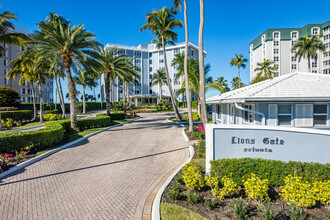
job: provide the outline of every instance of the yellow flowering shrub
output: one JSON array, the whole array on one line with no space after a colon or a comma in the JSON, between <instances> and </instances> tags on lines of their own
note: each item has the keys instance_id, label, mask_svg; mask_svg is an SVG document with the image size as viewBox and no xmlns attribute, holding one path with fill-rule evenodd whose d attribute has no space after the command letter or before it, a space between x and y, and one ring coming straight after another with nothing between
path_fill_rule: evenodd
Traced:
<instances>
[{"instance_id":1,"label":"yellow flowering shrub","mask_svg":"<svg viewBox=\"0 0 330 220\"><path fill-rule=\"evenodd\" d=\"M317 181L313 182L313 190L317 199L321 203L325 205L330 205L330 180L326 180L328 181Z\"/></svg>"},{"instance_id":2,"label":"yellow flowering shrub","mask_svg":"<svg viewBox=\"0 0 330 220\"><path fill-rule=\"evenodd\" d=\"M290 175L285 178L285 185L281 187L282 189L283 190L279 193L288 204L294 204L295 206L302 207L310 207L315 205L318 198L316 197L317 191L313 185L306 181L303 181L301 177L294 177Z\"/></svg>"},{"instance_id":3,"label":"yellow flowering shrub","mask_svg":"<svg viewBox=\"0 0 330 220\"><path fill-rule=\"evenodd\" d=\"M200 190L200 188L204 187L204 180L200 170L197 166L192 165L189 163L185 165L182 170L183 175L183 179L187 187L193 190L197 189Z\"/></svg>"},{"instance_id":4,"label":"yellow flowering shrub","mask_svg":"<svg viewBox=\"0 0 330 220\"><path fill-rule=\"evenodd\" d=\"M220 180L222 180L223 186L219 191L219 193L217 197L221 200L225 198L223 197L230 195L231 193L235 193L238 189L239 187L232 179L225 176Z\"/></svg>"},{"instance_id":5,"label":"yellow flowering shrub","mask_svg":"<svg viewBox=\"0 0 330 220\"><path fill-rule=\"evenodd\" d=\"M206 185L210 187L211 187L211 192L214 197L218 192L219 190L219 179L218 177L206 176L205 179L205 185Z\"/></svg>"},{"instance_id":6,"label":"yellow flowering shrub","mask_svg":"<svg viewBox=\"0 0 330 220\"><path fill-rule=\"evenodd\" d=\"M269 201L268 192L268 179L261 179L257 176L255 174L251 173L250 177L248 179L244 180L243 181L244 188L247 196L255 200L264 200Z\"/></svg>"}]
</instances>

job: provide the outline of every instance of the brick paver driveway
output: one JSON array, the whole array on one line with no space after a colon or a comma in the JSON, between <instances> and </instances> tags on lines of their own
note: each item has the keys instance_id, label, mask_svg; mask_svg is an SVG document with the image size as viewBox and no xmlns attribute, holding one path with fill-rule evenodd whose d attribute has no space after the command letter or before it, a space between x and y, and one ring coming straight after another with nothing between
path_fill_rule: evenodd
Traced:
<instances>
[{"instance_id":1,"label":"brick paver driveway","mask_svg":"<svg viewBox=\"0 0 330 220\"><path fill-rule=\"evenodd\" d=\"M189 152L188 148L181 133L181 127L166 122L169 112L159 114L145 114L137 121L115 128L110 129L81 142L76 146L63 150L35 163L4 179L0 180L0 219L120 219L150 219L151 203L158 189L168 176L181 164L188 158Z\"/></svg>"}]
</instances>

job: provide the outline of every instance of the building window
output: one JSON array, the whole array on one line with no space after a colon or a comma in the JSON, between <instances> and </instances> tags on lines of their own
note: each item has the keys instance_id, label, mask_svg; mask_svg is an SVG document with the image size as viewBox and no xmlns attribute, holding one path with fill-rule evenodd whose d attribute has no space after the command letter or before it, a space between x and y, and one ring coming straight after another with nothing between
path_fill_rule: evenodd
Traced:
<instances>
[{"instance_id":1,"label":"building window","mask_svg":"<svg viewBox=\"0 0 330 220\"><path fill-rule=\"evenodd\" d=\"M174 54L176 54L180 52L180 49L178 48L176 49L174 49Z\"/></svg>"},{"instance_id":2,"label":"building window","mask_svg":"<svg viewBox=\"0 0 330 220\"><path fill-rule=\"evenodd\" d=\"M152 75L150 73L149 77L150 81L152 79Z\"/></svg>"},{"instance_id":3,"label":"building window","mask_svg":"<svg viewBox=\"0 0 330 220\"><path fill-rule=\"evenodd\" d=\"M7 50L4 50L3 55L5 57L7 57L8 53Z\"/></svg>"},{"instance_id":4,"label":"building window","mask_svg":"<svg viewBox=\"0 0 330 220\"><path fill-rule=\"evenodd\" d=\"M149 64L152 64L152 60L149 60Z\"/></svg>"},{"instance_id":5,"label":"building window","mask_svg":"<svg viewBox=\"0 0 330 220\"><path fill-rule=\"evenodd\" d=\"M152 57L152 53L150 51L149 56L150 57Z\"/></svg>"},{"instance_id":6,"label":"building window","mask_svg":"<svg viewBox=\"0 0 330 220\"><path fill-rule=\"evenodd\" d=\"M164 63L164 61L165 60L161 59L160 58L159 63Z\"/></svg>"},{"instance_id":7,"label":"building window","mask_svg":"<svg viewBox=\"0 0 330 220\"><path fill-rule=\"evenodd\" d=\"M278 124L279 126L284 125L291 125L291 120L292 112L291 105L287 104L289 105L278 105Z\"/></svg>"},{"instance_id":8,"label":"building window","mask_svg":"<svg viewBox=\"0 0 330 220\"><path fill-rule=\"evenodd\" d=\"M244 119L244 122L247 123L253 123L253 113L246 111L244 111L244 117L243 115ZM244 107L248 109L253 110L253 105L244 105Z\"/></svg>"},{"instance_id":9,"label":"building window","mask_svg":"<svg viewBox=\"0 0 330 220\"><path fill-rule=\"evenodd\" d=\"M279 46L279 41L274 41L274 46Z\"/></svg>"},{"instance_id":10,"label":"building window","mask_svg":"<svg viewBox=\"0 0 330 220\"><path fill-rule=\"evenodd\" d=\"M123 90L119 90L119 93L122 94L123 92Z\"/></svg>"},{"instance_id":11,"label":"building window","mask_svg":"<svg viewBox=\"0 0 330 220\"><path fill-rule=\"evenodd\" d=\"M312 70L312 73L317 73L317 70Z\"/></svg>"},{"instance_id":12,"label":"building window","mask_svg":"<svg viewBox=\"0 0 330 220\"><path fill-rule=\"evenodd\" d=\"M25 88L22 88L22 94L25 94Z\"/></svg>"},{"instance_id":13,"label":"building window","mask_svg":"<svg viewBox=\"0 0 330 220\"><path fill-rule=\"evenodd\" d=\"M149 72L152 72L152 67L149 67Z\"/></svg>"},{"instance_id":14,"label":"building window","mask_svg":"<svg viewBox=\"0 0 330 220\"><path fill-rule=\"evenodd\" d=\"M136 94L140 94L140 91L138 90L137 89Z\"/></svg>"},{"instance_id":15,"label":"building window","mask_svg":"<svg viewBox=\"0 0 330 220\"><path fill-rule=\"evenodd\" d=\"M4 75L6 75L8 70L6 69L4 69Z\"/></svg>"},{"instance_id":16,"label":"building window","mask_svg":"<svg viewBox=\"0 0 330 220\"><path fill-rule=\"evenodd\" d=\"M179 80L175 80L174 83L174 85L180 85L180 81Z\"/></svg>"},{"instance_id":17,"label":"building window","mask_svg":"<svg viewBox=\"0 0 330 220\"><path fill-rule=\"evenodd\" d=\"M217 119L219 120L223 119L221 117L222 113L221 115L222 111L222 105L217 105Z\"/></svg>"},{"instance_id":18,"label":"building window","mask_svg":"<svg viewBox=\"0 0 330 220\"><path fill-rule=\"evenodd\" d=\"M163 55L163 51L161 51L160 50L159 55Z\"/></svg>"},{"instance_id":19,"label":"building window","mask_svg":"<svg viewBox=\"0 0 330 220\"><path fill-rule=\"evenodd\" d=\"M8 85L8 81L6 77L4 79L5 84Z\"/></svg>"},{"instance_id":20,"label":"building window","mask_svg":"<svg viewBox=\"0 0 330 220\"><path fill-rule=\"evenodd\" d=\"M279 57L274 57L274 61L276 62L279 61Z\"/></svg>"},{"instance_id":21,"label":"building window","mask_svg":"<svg viewBox=\"0 0 330 220\"><path fill-rule=\"evenodd\" d=\"M135 59L135 63L137 64L141 63L141 60L139 59Z\"/></svg>"},{"instance_id":22,"label":"building window","mask_svg":"<svg viewBox=\"0 0 330 220\"><path fill-rule=\"evenodd\" d=\"M292 69L293 70L297 69L296 64L292 64L291 70Z\"/></svg>"},{"instance_id":23,"label":"building window","mask_svg":"<svg viewBox=\"0 0 330 220\"><path fill-rule=\"evenodd\" d=\"M149 92L151 95L153 93L151 89L150 88Z\"/></svg>"},{"instance_id":24,"label":"building window","mask_svg":"<svg viewBox=\"0 0 330 220\"><path fill-rule=\"evenodd\" d=\"M313 115L314 121L314 125L326 125L327 123L327 105L314 105Z\"/></svg>"},{"instance_id":25,"label":"building window","mask_svg":"<svg viewBox=\"0 0 330 220\"><path fill-rule=\"evenodd\" d=\"M279 67L279 64L274 64L274 68L275 66L278 70Z\"/></svg>"},{"instance_id":26,"label":"building window","mask_svg":"<svg viewBox=\"0 0 330 220\"><path fill-rule=\"evenodd\" d=\"M274 33L274 37L275 39L279 38L279 33Z\"/></svg>"},{"instance_id":27,"label":"building window","mask_svg":"<svg viewBox=\"0 0 330 220\"><path fill-rule=\"evenodd\" d=\"M194 56L194 50L191 50L191 56Z\"/></svg>"},{"instance_id":28,"label":"building window","mask_svg":"<svg viewBox=\"0 0 330 220\"><path fill-rule=\"evenodd\" d=\"M297 38L297 32L292 32L292 38Z\"/></svg>"},{"instance_id":29,"label":"building window","mask_svg":"<svg viewBox=\"0 0 330 220\"><path fill-rule=\"evenodd\" d=\"M317 67L317 62L312 62L312 67Z\"/></svg>"},{"instance_id":30,"label":"building window","mask_svg":"<svg viewBox=\"0 0 330 220\"><path fill-rule=\"evenodd\" d=\"M296 61L296 59L293 55L291 60L293 61Z\"/></svg>"},{"instance_id":31,"label":"building window","mask_svg":"<svg viewBox=\"0 0 330 220\"><path fill-rule=\"evenodd\" d=\"M136 57L140 57L141 55L141 53L140 52L136 52L134 53Z\"/></svg>"},{"instance_id":32,"label":"building window","mask_svg":"<svg viewBox=\"0 0 330 220\"><path fill-rule=\"evenodd\" d=\"M318 35L318 29L317 28L313 28L312 31L313 36L314 35Z\"/></svg>"},{"instance_id":33,"label":"building window","mask_svg":"<svg viewBox=\"0 0 330 220\"><path fill-rule=\"evenodd\" d=\"M279 49L274 49L274 54L278 54L279 53Z\"/></svg>"},{"instance_id":34,"label":"building window","mask_svg":"<svg viewBox=\"0 0 330 220\"><path fill-rule=\"evenodd\" d=\"M4 59L4 66L8 66L8 60Z\"/></svg>"},{"instance_id":35,"label":"building window","mask_svg":"<svg viewBox=\"0 0 330 220\"><path fill-rule=\"evenodd\" d=\"M152 87L152 82L151 83L150 81L149 86Z\"/></svg>"}]
</instances>

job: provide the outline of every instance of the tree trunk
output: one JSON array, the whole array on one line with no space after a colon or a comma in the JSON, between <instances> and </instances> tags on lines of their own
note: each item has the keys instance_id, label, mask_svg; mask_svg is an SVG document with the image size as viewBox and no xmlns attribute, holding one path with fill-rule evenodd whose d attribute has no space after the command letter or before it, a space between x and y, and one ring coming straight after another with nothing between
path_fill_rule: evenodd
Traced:
<instances>
[{"instance_id":1,"label":"tree trunk","mask_svg":"<svg viewBox=\"0 0 330 220\"><path fill-rule=\"evenodd\" d=\"M37 117L37 112L36 103L35 96L35 92L33 84L35 82L31 81L31 88L33 99L33 117L32 121L35 121Z\"/></svg>"},{"instance_id":2,"label":"tree trunk","mask_svg":"<svg viewBox=\"0 0 330 220\"><path fill-rule=\"evenodd\" d=\"M204 0L200 0L200 17L199 36L199 62L200 82L200 97L201 107L202 119L204 127L206 126L207 122L207 115L205 97L205 80L204 63L203 44L203 40L204 22L204 18L205 20L204 13Z\"/></svg>"},{"instance_id":3,"label":"tree trunk","mask_svg":"<svg viewBox=\"0 0 330 220\"><path fill-rule=\"evenodd\" d=\"M114 106L114 87L113 83L115 82L112 82L111 85L111 91L112 103ZM109 90L110 92L110 88L109 86ZM110 98L110 97L109 96L109 98Z\"/></svg>"},{"instance_id":4,"label":"tree trunk","mask_svg":"<svg viewBox=\"0 0 330 220\"><path fill-rule=\"evenodd\" d=\"M310 74L312 72L311 69L310 60L310 56L308 56L308 67Z\"/></svg>"},{"instance_id":5,"label":"tree trunk","mask_svg":"<svg viewBox=\"0 0 330 220\"><path fill-rule=\"evenodd\" d=\"M83 86L83 114L86 114L86 101L85 90L85 86Z\"/></svg>"},{"instance_id":6,"label":"tree trunk","mask_svg":"<svg viewBox=\"0 0 330 220\"><path fill-rule=\"evenodd\" d=\"M78 130L77 123L77 108L76 104L77 100L76 101L77 92L75 86L75 84L72 78L71 71L72 60L68 58L65 58L63 65L64 66L66 70L66 74L68 83L68 89L70 101L70 109L71 123L71 127L72 129L77 131Z\"/></svg>"},{"instance_id":7,"label":"tree trunk","mask_svg":"<svg viewBox=\"0 0 330 220\"><path fill-rule=\"evenodd\" d=\"M55 110L57 110L57 104L58 90L58 86L56 83L56 90L57 92L55 94L55 104L54 102L55 106ZM56 81L56 77L54 77L55 82Z\"/></svg>"},{"instance_id":8,"label":"tree trunk","mask_svg":"<svg viewBox=\"0 0 330 220\"><path fill-rule=\"evenodd\" d=\"M179 122L181 119L179 112L177 108L176 102L174 96L173 89L172 91L172 86L168 70L167 63L166 55L165 44L164 36L162 34L162 45L163 49L164 63L165 70L167 81L168 86L170 93L172 104L172 105L175 115L176 118Z\"/></svg>"},{"instance_id":9,"label":"tree trunk","mask_svg":"<svg viewBox=\"0 0 330 220\"><path fill-rule=\"evenodd\" d=\"M125 86L126 83L124 79L123 82L123 88L122 86L123 92L123 108L125 114L126 112L126 84Z\"/></svg>"},{"instance_id":10,"label":"tree trunk","mask_svg":"<svg viewBox=\"0 0 330 220\"><path fill-rule=\"evenodd\" d=\"M240 72L240 66L238 66L238 75L239 81L238 84L239 82L238 87L239 89L241 86Z\"/></svg>"},{"instance_id":11,"label":"tree trunk","mask_svg":"<svg viewBox=\"0 0 330 220\"><path fill-rule=\"evenodd\" d=\"M159 86L159 90L160 98L159 103L162 99L162 84L160 82Z\"/></svg>"},{"instance_id":12,"label":"tree trunk","mask_svg":"<svg viewBox=\"0 0 330 220\"><path fill-rule=\"evenodd\" d=\"M198 97L198 107L197 105L198 109L197 107L198 112L198 115L201 116L201 108L200 97Z\"/></svg>"},{"instance_id":13,"label":"tree trunk","mask_svg":"<svg viewBox=\"0 0 330 220\"><path fill-rule=\"evenodd\" d=\"M62 109L63 105L62 107L62 101L60 95L59 89L58 86L57 77L55 74L55 78L54 82L55 80L56 90L56 94L59 98L60 106L62 110L63 113L63 107Z\"/></svg>"},{"instance_id":14,"label":"tree trunk","mask_svg":"<svg viewBox=\"0 0 330 220\"><path fill-rule=\"evenodd\" d=\"M189 85L188 68L187 64L188 60L188 47L189 37L188 26L187 9L187 5L186 0L184 0L184 14L185 32L185 51L184 66L184 70L186 85L186 98L188 111L189 123L189 133L193 132L193 123L192 112L191 95ZM185 107L184 104L184 99L183 102L183 108Z\"/></svg>"},{"instance_id":15,"label":"tree trunk","mask_svg":"<svg viewBox=\"0 0 330 220\"><path fill-rule=\"evenodd\" d=\"M66 112L64 98L63 92L61 84L60 78L59 76L58 80L60 92L61 103L62 111L62 115L64 119L66 116Z\"/></svg>"},{"instance_id":16,"label":"tree trunk","mask_svg":"<svg viewBox=\"0 0 330 220\"><path fill-rule=\"evenodd\" d=\"M39 89L40 103L40 109L39 107L40 111L40 115L39 113L40 117L40 123L43 123L44 122L43 117L43 102L42 91L41 80L41 76L39 71L38 76L38 85Z\"/></svg>"},{"instance_id":17,"label":"tree trunk","mask_svg":"<svg viewBox=\"0 0 330 220\"><path fill-rule=\"evenodd\" d=\"M101 82L101 78L102 74L99 79L100 93L100 99L101 111L103 109L103 105L102 100L103 102L102 97L102 89Z\"/></svg>"},{"instance_id":18,"label":"tree trunk","mask_svg":"<svg viewBox=\"0 0 330 220\"><path fill-rule=\"evenodd\" d=\"M110 116L110 76L109 72L107 75L105 72L104 76L105 82L105 86L106 102L106 112L107 116Z\"/></svg>"}]
</instances>

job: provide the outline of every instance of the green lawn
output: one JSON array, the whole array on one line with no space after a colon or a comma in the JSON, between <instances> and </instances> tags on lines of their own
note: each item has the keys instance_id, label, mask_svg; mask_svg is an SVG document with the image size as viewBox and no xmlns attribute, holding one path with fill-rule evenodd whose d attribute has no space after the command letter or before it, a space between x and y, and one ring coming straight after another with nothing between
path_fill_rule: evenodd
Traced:
<instances>
[{"instance_id":1,"label":"green lawn","mask_svg":"<svg viewBox=\"0 0 330 220\"><path fill-rule=\"evenodd\" d=\"M161 203L161 219L164 220L206 220L208 219L191 210L174 204L166 203Z\"/></svg>"}]
</instances>

